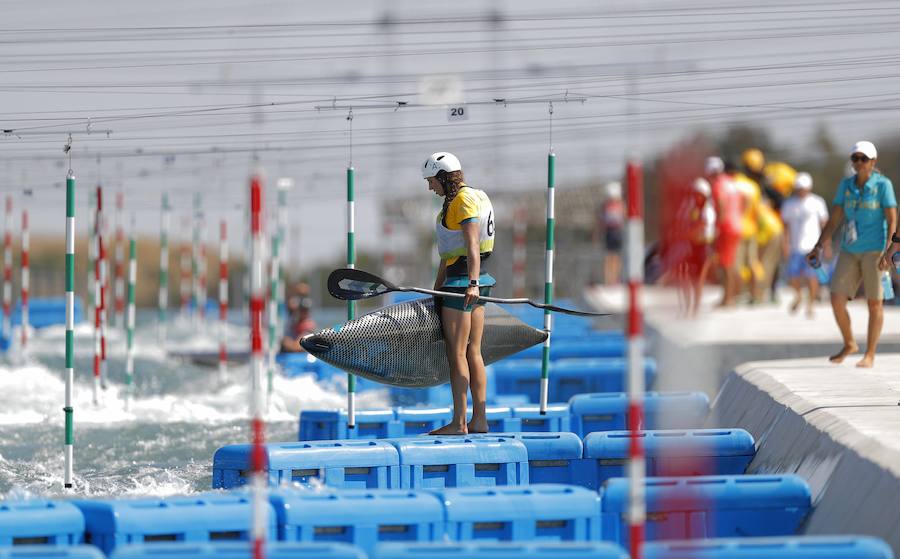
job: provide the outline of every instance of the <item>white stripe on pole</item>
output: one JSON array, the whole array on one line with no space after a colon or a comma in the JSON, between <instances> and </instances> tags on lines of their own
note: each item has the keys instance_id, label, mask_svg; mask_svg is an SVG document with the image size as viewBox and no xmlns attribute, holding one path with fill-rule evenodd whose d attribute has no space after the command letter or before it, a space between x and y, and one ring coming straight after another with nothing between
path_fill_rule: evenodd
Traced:
<instances>
[{"instance_id":1,"label":"white stripe on pole","mask_svg":"<svg viewBox=\"0 0 900 559\"><path fill-rule=\"evenodd\" d=\"M633 558L640 559L643 555L646 516L645 493L645 456L639 432L643 422L643 405L645 389L643 354L644 350L643 321L640 296L643 279L643 252L644 248L643 227L643 189L641 168L637 162L628 162L626 175L628 185L627 196L627 258L629 306L627 322L628 345L627 349L628 365L627 387L629 400L628 427L629 433L629 498L628 517L630 548Z\"/></svg>"}]
</instances>

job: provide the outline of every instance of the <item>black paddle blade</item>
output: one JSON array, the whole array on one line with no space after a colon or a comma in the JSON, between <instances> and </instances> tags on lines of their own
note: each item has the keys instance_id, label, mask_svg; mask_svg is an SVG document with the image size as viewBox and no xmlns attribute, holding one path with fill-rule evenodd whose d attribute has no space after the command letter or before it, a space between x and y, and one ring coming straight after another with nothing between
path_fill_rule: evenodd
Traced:
<instances>
[{"instance_id":1,"label":"black paddle blade","mask_svg":"<svg viewBox=\"0 0 900 559\"><path fill-rule=\"evenodd\" d=\"M379 296L394 290L394 286L382 278L361 270L348 268L341 268L333 271L329 276L327 284L329 292L333 297L343 300L359 300Z\"/></svg>"}]
</instances>

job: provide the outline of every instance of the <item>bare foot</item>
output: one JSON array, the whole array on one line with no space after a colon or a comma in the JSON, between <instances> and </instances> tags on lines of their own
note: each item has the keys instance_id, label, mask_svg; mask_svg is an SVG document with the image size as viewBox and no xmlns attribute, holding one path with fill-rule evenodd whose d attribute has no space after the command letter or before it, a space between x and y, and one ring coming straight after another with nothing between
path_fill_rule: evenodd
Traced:
<instances>
[{"instance_id":1,"label":"bare foot","mask_svg":"<svg viewBox=\"0 0 900 559\"><path fill-rule=\"evenodd\" d=\"M854 343L850 345L845 345L840 352L830 357L829 356L829 361L837 364L843 362L844 359L851 354L856 353L859 349L857 344Z\"/></svg>"},{"instance_id":2,"label":"bare foot","mask_svg":"<svg viewBox=\"0 0 900 559\"><path fill-rule=\"evenodd\" d=\"M857 368L872 368L874 364L874 355L866 354L856 365Z\"/></svg>"},{"instance_id":3,"label":"bare foot","mask_svg":"<svg viewBox=\"0 0 900 559\"><path fill-rule=\"evenodd\" d=\"M467 424L468 433L488 433L489 429L487 421L477 421L477 422L473 420Z\"/></svg>"},{"instance_id":4,"label":"bare foot","mask_svg":"<svg viewBox=\"0 0 900 559\"><path fill-rule=\"evenodd\" d=\"M465 424L459 425L454 423L450 423L438 429L429 432L429 435L464 435L468 434L467 428Z\"/></svg>"}]
</instances>

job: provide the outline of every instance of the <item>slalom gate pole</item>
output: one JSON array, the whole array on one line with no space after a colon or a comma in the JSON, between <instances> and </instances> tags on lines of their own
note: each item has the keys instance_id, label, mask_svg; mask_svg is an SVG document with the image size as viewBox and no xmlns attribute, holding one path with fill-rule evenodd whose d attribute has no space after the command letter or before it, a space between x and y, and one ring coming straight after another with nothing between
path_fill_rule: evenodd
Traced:
<instances>
[{"instance_id":1,"label":"slalom gate pole","mask_svg":"<svg viewBox=\"0 0 900 559\"><path fill-rule=\"evenodd\" d=\"M102 186L97 186L97 224L98 252L98 270L100 321L99 320L100 336L100 387L105 390L107 381L107 342L106 338L108 314L108 270L107 255L103 237L105 226L105 219L103 214L102 195Z\"/></svg>"},{"instance_id":2,"label":"slalom gate pole","mask_svg":"<svg viewBox=\"0 0 900 559\"><path fill-rule=\"evenodd\" d=\"M92 283L93 287L94 307L94 386L93 399L94 405L100 405L100 357L102 353L100 349L100 317L103 313L103 309L100 305L100 207L101 202L99 185L94 195L94 256L94 279Z\"/></svg>"},{"instance_id":3,"label":"slalom gate pole","mask_svg":"<svg viewBox=\"0 0 900 559\"><path fill-rule=\"evenodd\" d=\"M269 270L269 292L267 313L268 327L266 409L271 405L271 398L274 387L275 361L277 351L276 340L278 317L278 278L280 262L280 238L277 228L271 236L271 254Z\"/></svg>"},{"instance_id":4,"label":"slalom gate pole","mask_svg":"<svg viewBox=\"0 0 900 559\"><path fill-rule=\"evenodd\" d=\"M4 264L3 275L3 333L10 341L12 336L11 317L12 289L12 234L11 230L12 224L12 197L7 195L5 203L4 238L4 255L3 260Z\"/></svg>"},{"instance_id":5,"label":"slalom gate pole","mask_svg":"<svg viewBox=\"0 0 900 559\"><path fill-rule=\"evenodd\" d=\"M552 118L553 108L551 103L550 107L551 129L551 141L548 156L548 171L546 212L546 238L544 304L553 304L553 274L555 235L555 171L556 157L552 145ZM546 414L549 396L549 376L552 318L551 311L545 309L543 325L548 335L543 344L542 353L542 363L540 389L540 415Z\"/></svg>"},{"instance_id":6,"label":"slalom gate pole","mask_svg":"<svg viewBox=\"0 0 900 559\"><path fill-rule=\"evenodd\" d=\"M166 325L168 305L169 263L169 238L170 210L168 197L168 193L163 193L161 205L160 250L159 281L158 304L158 340L164 351L167 337Z\"/></svg>"},{"instance_id":7,"label":"slalom gate pole","mask_svg":"<svg viewBox=\"0 0 900 559\"><path fill-rule=\"evenodd\" d=\"M347 268L355 268L356 253L355 252L355 170L351 163L346 172L347 182ZM356 376L352 374L348 373L348 429L355 428L356 382ZM347 300L347 319L352 321L355 317L355 302Z\"/></svg>"},{"instance_id":8,"label":"slalom gate pole","mask_svg":"<svg viewBox=\"0 0 900 559\"><path fill-rule=\"evenodd\" d=\"M202 213L199 222L200 239L199 250L199 279L198 283L199 287L198 297L199 315L201 322L205 322L207 318L206 314L206 310L208 295L208 266L206 220Z\"/></svg>"},{"instance_id":9,"label":"slalom gate pole","mask_svg":"<svg viewBox=\"0 0 900 559\"><path fill-rule=\"evenodd\" d=\"M252 437L251 461L253 502L251 539L252 543L253 559L262 559L265 555L265 540L267 533L267 507L265 464L266 458L264 448L265 432L262 384L264 361L262 342L262 315L264 302L263 273L262 196L262 178L257 174L251 178L250 190L251 224L252 243L251 248L251 291L250 296L251 360L251 399L250 406Z\"/></svg>"},{"instance_id":10,"label":"slalom gate pole","mask_svg":"<svg viewBox=\"0 0 900 559\"><path fill-rule=\"evenodd\" d=\"M526 267L527 249L527 212L525 206L520 206L515 209L513 227L513 246L512 257L513 279L513 297L518 298L524 298L526 295L526 279L527 271Z\"/></svg>"},{"instance_id":11,"label":"slalom gate pole","mask_svg":"<svg viewBox=\"0 0 900 559\"><path fill-rule=\"evenodd\" d=\"M642 423L645 386L643 355L644 345L642 312L640 298L640 292L643 281L643 246L644 240L642 171L639 163L631 160L627 165L627 270L629 307L627 321L627 341L628 371L627 386L629 402L628 419L629 443L628 474L630 482L628 516L631 555L633 559L640 559L643 555L643 546L645 534L646 504L645 499L645 479L646 471L644 451L639 433Z\"/></svg>"},{"instance_id":12,"label":"slalom gate pole","mask_svg":"<svg viewBox=\"0 0 900 559\"><path fill-rule=\"evenodd\" d=\"M134 340L135 318L135 292L137 271L135 227L134 219L132 218L129 242L129 260L127 294L126 339L126 363L125 380L126 384L125 397L125 410L129 411L134 391L133 381L134 371Z\"/></svg>"},{"instance_id":13,"label":"slalom gate pole","mask_svg":"<svg viewBox=\"0 0 900 559\"><path fill-rule=\"evenodd\" d=\"M123 326L125 288L124 267L124 245L125 245L122 221L124 198L123 192L119 188L116 192L115 242L114 253L114 311L112 314L112 319L111 328L117 328Z\"/></svg>"},{"instance_id":14,"label":"slalom gate pole","mask_svg":"<svg viewBox=\"0 0 900 559\"><path fill-rule=\"evenodd\" d=\"M226 344L228 307L229 303L228 298L228 258L227 225L225 219L221 219L220 226L219 265L219 320L220 324L219 339L219 370L220 376L224 377L227 372L227 351Z\"/></svg>"},{"instance_id":15,"label":"slalom gate pole","mask_svg":"<svg viewBox=\"0 0 900 559\"><path fill-rule=\"evenodd\" d=\"M96 306L95 287L96 244L95 231L95 198L94 191L90 189L86 223L88 226L87 267L86 295L87 305L87 316L89 321L93 320Z\"/></svg>"},{"instance_id":16,"label":"slalom gate pole","mask_svg":"<svg viewBox=\"0 0 900 559\"><path fill-rule=\"evenodd\" d=\"M69 490L73 485L74 425L74 400L73 396L74 384L74 299L75 237L75 176L70 162L70 167L67 174L66 183L66 244L65 267L66 307L65 360L65 402L64 406L65 428L65 456L64 487Z\"/></svg>"},{"instance_id":17,"label":"slalom gate pole","mask_svg":"<svg viewBox=\"0 0 900 559\"><path fill-rule=\"evenodd\" d=\"M394 281L394 269L396 262L396 256L393 249L393 244L394 224L386 215L383 219L382 230L385 247L382 256L382 274L386 279Z\"/></svg>"},{"instance_id":18,"label":"slalom gate pole","mask_svg":"<svg viewBox=\"0 0 900 559\"><path fill-rule=\"evenodd\" d=\"M193 293L192 283L191 260L190 248L182 236L179 249L180 255L179 263L180 269L179 284L180 306L180 311L183 316L189 312L190 301ZM182 235L189 230L190 224L190 218L185 217L182 221L181 231Z\"/></svg>"},{"instance_id":19,"label":"slalom gate pole","mask_svg":"<svg viewBox=\"0 0 900 559\"><path fill-rule=\"evenodd\" d=\"M23 353L27 350L29 321L29 299L30 277L30 245L29 218L27 209L23 208L21 220L21 279L21 349Z\"/></svg>"}]
</instances>

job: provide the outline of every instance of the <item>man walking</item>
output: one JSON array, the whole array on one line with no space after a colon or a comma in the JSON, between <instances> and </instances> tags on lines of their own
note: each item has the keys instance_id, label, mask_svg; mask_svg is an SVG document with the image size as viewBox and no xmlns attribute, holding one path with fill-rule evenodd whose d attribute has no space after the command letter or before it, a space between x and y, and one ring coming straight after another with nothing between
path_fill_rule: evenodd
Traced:
<instances>
[{"instance_id":1,"label":"man walking","mask_svg":"<svg viewBox=\"0 0 900 559\"><path fill-rule=\"evenodd\" d=\"M806 307L807 317L812 318L813 312L813 304L817 297L819 283L815 271L807 265L806 256L814 247L828 218L828 211L825 199L812 192L813 180L807 172L797 174L793 189L794 194L784 202L781 212L785 230L784 244L784 256L787 262L786 276L795 294L795 298L790 308L792 313L796 312L802 304L802 295L804 282L808 288L808 301ZM829 253L830 239L825 238L826 258Z\"/></svg>"},{"instance_id":2,"label":"man walking","mask_svg":"<svg viewBox=\"0 0 900 559\"><path fill-rule=\"evenodd\" d=\"M821 262L820 253L825 239L830 239L840 225L844 225L841 250L831 283L831 301L834 315L843 339L843 348L829 359L834 363L841 363L846 357L859 349L853 337L846 303L855 296L862 281L869 312L867 343L864 357L857 363L857 367L869 368L873 366L875 353L883 323L883 291L880 274L888 267L888 251L892 245L889 233L895 232L897 221L896 210L897 204L891 181L875 169L877 154L875 146L869 140L855 143L850 153L850 159L855 175L842 179L833 202L831 215L819 239L807 256L810 263Z\"/></svg>"}]
</instances>

